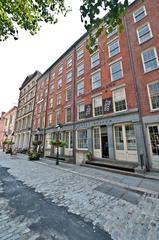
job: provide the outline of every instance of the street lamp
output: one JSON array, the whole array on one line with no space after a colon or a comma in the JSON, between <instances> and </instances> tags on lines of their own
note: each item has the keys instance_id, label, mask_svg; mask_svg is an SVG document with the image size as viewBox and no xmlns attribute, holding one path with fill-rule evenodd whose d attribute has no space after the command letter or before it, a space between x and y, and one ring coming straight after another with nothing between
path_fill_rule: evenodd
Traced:
<instances>
[{"instance_id":1,"label":"street lamp","mask_svg":"<svg viewBox=\"0 0 159 240\"><path fill-rule=\"evenodd\" d=\"M57 132L56 135L57 149L56 161L56 165L59 165L59 148L60 134L60 130L62 127L62 126L60 123L56 125Z\"/></svg>"}]
</instances>

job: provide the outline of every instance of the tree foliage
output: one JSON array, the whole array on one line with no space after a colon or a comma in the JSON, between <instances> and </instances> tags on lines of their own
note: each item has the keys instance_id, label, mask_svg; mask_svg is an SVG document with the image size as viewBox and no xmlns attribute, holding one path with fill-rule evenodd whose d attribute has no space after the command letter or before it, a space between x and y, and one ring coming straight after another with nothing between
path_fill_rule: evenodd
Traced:
<instances>
[{"instance_id":1,"label":"tree foliage","mask_svg":"<svg viewBox=\"0 0 159 240\"><path fill-rule=\"evenodd\" d=\"M107 27L106 34L108 34L114 30L112 29L118 25L119 29L120 33L123 29L122 17L126 14L128 7L129 1L127 0L123 0L121 3L121 0L83 0L83 4L80 8L81 14L81 18L82 22L84 22L85 27L90 36L89 41L88 47L90 52L92 52L98 47L96 43L96 39L101 33L105 27L106 25ZM104 12L104 16L100 14Z\"/></svg>"},{"instance_id":2,"label":"tree foliage","mask_svg":"<svg viewBox=\"0 0 159 240\"><path fill-rule=\"evenodd\" d=\"M44 22L54 24L57 22L58 16L60 14L66 15L70 8L66 8L65 4L65 0L0 0L0 41L5 40L10 36L14 36L14 39L18 39L18 29L20 28L24 29L28 31L33 35L37 33L41 26L41 23ZM86 29L90 36L90 45L94 46L95 38L99 36L103 28L104 24L108 24L108 32L111 32L113 28L118 24L121 31L122 29L122 22L121 17L126 13L128 6L129 0L123 0L121 3L121 0L81 0L82 4L80 8L81 15L81 19L84 23ZM100 17L101 10L105 13L110 12L103 17Z\"/></svg>"},{"instance_id":3,"label":"tree foliage","mask_svg":"<svg viewBox=\"0 0 159 240\"><path fill-rule=\"evenodd\" d=\"M64 0L0 0L0 41L6 40L9 36L13 36L15 38L13 39L18 39L18 29L20 28L24 29L28 31L33 35L37 33L41 26L41 23L44 22L54 24L57 22L57 16L61 13L65 16L68 10L65 6L64 4Z\"/></svg>"}]
</instances>

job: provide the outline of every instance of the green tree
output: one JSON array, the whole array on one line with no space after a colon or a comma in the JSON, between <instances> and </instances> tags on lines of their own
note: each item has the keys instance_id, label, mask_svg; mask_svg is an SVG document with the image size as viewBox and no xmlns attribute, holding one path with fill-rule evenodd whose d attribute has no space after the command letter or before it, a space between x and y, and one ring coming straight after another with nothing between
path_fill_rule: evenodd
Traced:
<instances>
[{"instance_id":1,"label":"green tree","mask_svg":"<svg viewBox=\"0 0 159 240\"><path fill-rule=\"evenodd\" d=\"M57 23L58 15L63 13L64 17L70 9L65 6L65 0L0 0L0 41L6 40L10 36L14 36L14 39L18 39L18 29L20 28L24 29L28 31L33 35L37 33L41 27L41 23L44 22L53 24ZM103 28L103 24L108 24L108 32L111 32L114 26L119 25L120 29L122 29L122 24L121 17L126 13L128 5L129 0L123 0L122 2L119 0L80 0L82 1L80 9L81 13L81 19L84 23L86 29L90 36L91 44L94 44L95 38L99 36ZM109 10L109 14L108 14L103 17L99 17L102 10L106 14ZM95 37L92 37L92 32L96 29Z\"/></svg>"},{"instance_id":2,"label":"green tree","mask_svg":"<svg viewBox=\"0 0 159 240\"><path fill-rule=\"evenodd\" d=\"M28 31L33 35L37 33L41 27L41 23L44 22L54 24L57 22L57 18L60 13L64 15L64 17L69 9L66 9L65 5L64 4L64 0L0 0L0 41L6 40L9 36L13 36L15 40L18 39L18 29L20 28L24 29Z\"/></svg>"}]
</instances>

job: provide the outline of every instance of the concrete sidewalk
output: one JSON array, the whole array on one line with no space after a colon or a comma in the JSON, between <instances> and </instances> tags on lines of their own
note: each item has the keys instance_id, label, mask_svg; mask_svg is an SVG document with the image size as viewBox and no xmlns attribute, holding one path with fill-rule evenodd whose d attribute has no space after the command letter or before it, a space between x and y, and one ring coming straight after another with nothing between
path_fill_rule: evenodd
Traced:
<instances>
[{"instance_id":1,"label":"concrete sidewalk","mask_svg":"<svg viewBox=\"0 0 159 240\"><path fill-rule=\"evenodd\" d=\"M83 167L76 165L60 162L58 166L56 165L55 164L55 160L52 159L42 158L38 161L35 163L47 165L54 168L60 169L60 170L72 173L77 174L84 177L91 178L101 181L105 183L106 189L102 189L108 193L111 192L112 188L117 187L119 188L119 193L120 191L122 195L122 189L124 189L132 191L140 194L144 194L158 198L159 198L159 179L148 179L146 176L145 178L141 177L131 176L105 171L99 170L99 169Z\"/></svg>"}]
</instances>

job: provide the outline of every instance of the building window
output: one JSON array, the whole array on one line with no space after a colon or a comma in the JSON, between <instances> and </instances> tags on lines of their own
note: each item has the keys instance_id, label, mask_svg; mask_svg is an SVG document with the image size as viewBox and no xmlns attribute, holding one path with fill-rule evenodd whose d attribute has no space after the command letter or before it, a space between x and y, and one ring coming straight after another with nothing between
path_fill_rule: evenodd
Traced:
<instances>
[{"instance_id":1,"label":"building window","mask_svg":"<svg viewBox=\"0 0 159 240\"><path fill-rule=\"evenodd\" d=\"M114 110L115 112L124 111L127 109L126 102L125 90L124 88L120 88L118 89L113 91L114 106Z\"/></svg>"},{"instance_id":2,"label":"building window","mask_svg":"<svg viewBox=\"0 0 159 240\"><path fill-rule=\"evenodd\" d=\"M60 111L57 111L56 114L56 125L60 123Z\"/></svg>"},{"instance_id":3,"label":"building window","mask_svg":"<svg viewBox=\"0 0 159 240\"><path fill-rule=\"evenodd\" d=\"M66 82L68 83L72 81L72 71L71 71L67 73Z\"/></svg>"},{"instance_id":4,"label":"building window","mask_svg":"<svg viewBox=\"0 0 159 240\"><path fill-rule=\"evenodd\" d=\"M62 86L62 79L59 79L57 83L57 89L60 89Z\"/></svg>"},{"instance_id":5,"label":"building window","mask_svg":"<svg viewBox=\"0 0 159 240\"><path fill-rule=\"evenodd\" d=\"M118 32L117 26L113 28L112 31L107 30L107 38L111 37L112 36Z\"/></svg>"},{"instance_id":6,"label":"building window","mask_svg":"<svg viewBox=\"0 0 159 240\"><path fill-rule=\"evenodd\" d=\"M57 97L57 105L60 105L61 103L61 94L58 94Z\"/></svg>"},{"instance_id":7,"label":"building window","mask_svg":"<svg viewBox=\"0 0 159 240\"><path fill-rule=\"evenodd\" d=\"M48 93L48 89L45 89L44 93L44 97L46 97ZM42 95L41 98L42 100Z\"/></svg>"},{"instance_id":8,"label":"building window","mask_svg":"<svg viewBox=\"0 0 159 240\"><path fill-rule=\"evenodd\" d=\"M147 50L142 53L142 59L145 73L146 72L148 72L153 70L157 68L158 68L159 64L158 63L158 58L157 53L155 48L150 48L152 49Z\"/></svg>"},{"instance_id":9,"label":"building window","mask_svg":"<svg viewBox=\"0 0 159 240\"><path fill-rule=\"evenodd\" d=\"M68 59L67 62L67 68L71 67L72 65L72 57Z\"/></svg>"},{"instance_id":10,"label":"building window","mask_svg":"<svg viewBox=\"0 0 159 240\"><path fill-rule=\"evenodd\" d=\"M87 149L88 147L88 141L87 134L87 130L80 130L78 131L77 132L77 147L80 149Z\"/></svg>"},{"instance_id":11,"label":"building window","mask_svg":"<svg viewBox=\"0 0 159 240\"><path fill-rule=\"evenodd\" d=\"M77 83L77 96L80 96L84 94L84 81L81 81Z\"/></svg>"},{"instance_id":12,"label":"building window","mask_svg":"<svg viewBox=\"0 0 159 240\"><path fill-rule=\"evenodd\" d=\"M66 88L66 101L70 101L72 98L72 88L68 88L67 90Z\"/></svg>"},{"instance_id":13,"label":"building window","mask_svg":"<svg viewBox=\"0 0 159 240\"><path fill-rule=\"evenodd\" d=\"M59 75L62 74L63 69L63 65L60 65L58 68L58 73Z\"/></svg>"},{"instance_id":14,"label":"building window","mask_svg":"<svg viewBox=\"0 0 159 240\"><path fill-rule=\"evenodd\" d=\"M138 10L133 13L134 19L134 21L135 23L141 20L147 15L145 6L142 6L142 7L138 9Z\"/></svg>"},{"instance_id":15,"label":"building window","mask_svg":"<svg viewBox=\"0 0 159 240\"><path fill-rule=\"evenodd\" d=\"M85 118L85 105L83 104L79 104L78 107L78 119L80 120Z\"/></svg>"},{"instance_id":16,"label":"building window","mask_svg":"<svg viewBox=\"0 0 159 240\"><path fill-rule=\"evenodd\" d=\"M155 82L157 83L153 83L148 85L149 95L150 105L152 110L156 110L159 109L159 82Z\"/></svg>"},{"instance_id":17,"label":"building window","mask_svg":"<svg viewBox=\"0 0 159 240\"><path fill-rule=\"evenodd\" d=\"M67 108L65 111L66 116L65 119L66 123L73 121L72 120L72 113L71 108Z\"/></svg>"},{"instance_id":18,"label":"building window","mask_svg":"<svg viewBox=\"0 0 159 240\"><path fill-rule=\"evenodd\" d=\"M52 126L52 116L51 112L48 116L48 125L49 127Z\"/></svg>"},{"instance_id":19,"label":"building window","mask_svg":"<svg viewBox=\"0 0 159 240\"><path fill-rule=\"evenodd\" d=\"M115 136L116 146L116 150L124 150L124 146L123 131L122 126L115 126Z\"/></svg>"},{"instance_id":20,"label":"building window","mask_svg":"<svg viewBox=\"0 0 159 240\"><path fill-rule=\"evenodd\" d=\"M65 132L65 138L66 144L67 142L66 148L71 149L73 148L73 132L71 131L67 131L69 132Z\"/></svg>"},{"instance_id":21,"label":"building window","mask_svg":"<svg viewBox=\"0 0 159 240\"><path fill-rule=\"evenodd\" d=\"M111 81L115 81L122 78L123 76L122 62L120 61L113 63L110 67L111 77Z\"/></svg>"},{"instance_id":22,"label":"building window","mask_svg":"<svg viewBox=\"0 0 159 240\"><path fill-rule=\"evenodd\" d=\"M94 149L100 149L100 129L98 128L94 128L93 133L94 131Z\"/></svg>"},{"instance_id":23,"label":"building window","mask_svg":"<svg viewBox=\"0 0 159 240\"><path fill-rule=\"evenodd\" d=\"M79 60L83 58L84 56L84 49L79 49L81 50L77 50L77 60Z\"/></svg>"},{"instance_id":24,"label":"building window","mask_svg":"<svg viewBox=\"0 0 159 240\"><path fill-rule=\"evenodd\" d=\"M45 128L45 116L43 116L42 119L42 128Z\"/></svg>"},{"instance_id":25,"label":"building window","mask_svg":"<svg viewBox=\"0 0 159 240\"><path fill-rule=\"evenodd\" d=\"M109 58L110 57L117 55L120 51L119 40L116 40L112 42L108 45L109 54Z\"/></svg>"},{"instance_id":26,"label":"building window","mask_svg":"<svg viewBox=\"0 0 159 240\"><path fill-rule=\"evenodd\" d=\"M53 108L53 98L51 98L50 101L49 107L52 108Z\"/></svg>"},{"instance_id":27,"label":"building window","mask_svg":"<svg viewBox=\"0 0 159 240\"><path fill-rule=\"evenodd\" d=\"M91 78L92 82L92 90L96 89L100 87L101 87L101 72L100 71L95 73L94 73Z\"/></svg>"},{"instance_id":28,"label":"building window","mask_svg":"<svg viewBox=\"0 0 159 240\"><path fill-rule=\"evenodd\" d=\"M46 111L46 103L47 105L46 100L43 105L43 111Z\"/></svg>"},{"instance_id":29,"label":"building window","mask_svg":"<svg viewBox=\"0 0 159 240\"><path fill-rule=\"evenodd\" d=\"M137 30L138 40L140 44L145 42L146 41L152 38L152 34L151 29L149 24L148 23L143 26L138 28Z\"/></svg>"},{"instance_id":30,"label":"building window","mask_svg":"<svg viewBox=\"0 0 159 240\"><path fill-rule=\"evenodd\" d=\"M78 65L77 68L77 75L78 77L84 74L84 63L82 63Z\"/></svg>"},{"instance_id":31,"label":"building window","mask_svg":"<svg viewBox=\"0 0 159 240\"><path fill-rule=\"evenodd\" d=\"M55 71L51 72L51 80L54 81L55 79L55 72L53 72Z\"/></svg>"},{"instance_id":32,"label":"building window","mask_svg":"<svg viewBox=\"0 0 159 240\"><path fill-rule=\"evenodd\" d=\"M49 92L50 90L50 94L53 92L54 88L54 84L51 84L50 87Z\"/></svg>"},{"instance_id":33,"label":"building window","mask_svg":"<svg viewBox=\"0 0 159 240\"><path fill-rule=\"evenodd\" d=\"M99 65L100 63L99 53L95 53L95 54L91 56L91 68L93 68Z\"/></svg>"},{"instance_id":34,"label":"building window","mask_svg":"<svg viewBox=\"0 0 159 240\"><path fill-rule=\"evenodd\" d=\"M102 115L103 113L102 98L102 96L96 96L98 97L94 97L93 100L93 115L96 116Z\"/></svg>"}]
</instances>

